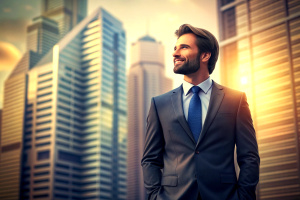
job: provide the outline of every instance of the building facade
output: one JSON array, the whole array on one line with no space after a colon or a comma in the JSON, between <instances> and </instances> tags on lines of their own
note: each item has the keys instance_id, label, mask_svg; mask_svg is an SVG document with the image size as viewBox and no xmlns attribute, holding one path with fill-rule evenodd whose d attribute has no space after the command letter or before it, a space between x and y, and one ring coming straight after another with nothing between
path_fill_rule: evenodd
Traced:
<instances>
[{"instance_id":1,"label":"building facade","mask_svg":"<svg viewBox=\"0 0 300 200\"><path fill-rule=\"evenodd\" d=\"M28 38L30 51L25 54L6 82L1 134L0 193L0 199L126 199L127 191L126 183L127 176L127 89L125 59L126 43L125 32L120 21L101 8L82 20L76 26L72 26L69 32L62 30L63 26L54 18L44 16L36 19L36 23L45 22L48 26L31 26ZM43 38L35 31L40 27L44 30L54 30L58 42L50 43L49 36L42 40L43 44L48 45L50 49L41 56L35 44L41 45L41 41L37 41L36 37ZM60 3L69 4L73 2L81 3L84 1L44 1L44 6L48 5L47 13L53 13L49 8ZM69 13L68 9L60 7L56 14L63 10ZM70 18L65 14L64 22Z\"/></svg>"},{"instance_id":2,"label":"building facade","mask_svg":"<svg viewBox=\"0 0 300 200\"><path fill-rule=\"evenodd\" d=\"M58 23L59 32L59 36L60 40L63 37L84 18L86 17L87 13L87 1L85 0L43 0L42 3L42 16L46 17L55 21Z\"/></svg>"},{"instance_id":3,"label":"building facade","mask_svg":"<svg viewBox=\"0 0 300 200\"><path fill-rule=\"evenodd\" d=\"M145 199L145 191L141 163L143 153L146 127L146 120L152 97L162 94L172 89L172 80L165 76L164 53L164 46L148 35L141 38L131 46L131 66L128 75L128 199L135 200Z\"/></svg>"},{"instance_id":4,"label":"building facade","mask_svg":"<svg viewBox=\"0 0 300 200\"><path fill-rule=\"evenodd\" d=\"M281 199L290 200L300 198L300 93L300 1L293 0L218 0L218 4L220 39L220 53L221 81L224 85L237 89L245 91L247 95L255 127L261 160L260 173L260 180L257 190L257 198L261 200L277 200Z\"/></svg>"},{"instance_id":5,"label":"building facade","mask_svg":"<svg viewBox=\"0 0 300 200\"><path fill-rule=\"evenodd\" d=\"M22 155L23 149L24 131L26 128L25 111L26 107L28 83L28 71L37 64L37 63L53 46L58 41L59 35L59 31L56 22L50 19L41 16L33 19L33 24L27 28L27 50L13 70L5 82L4 91L4 102L2 112L1 128L0 159L0 199L19 199L20 195L20 186L22 166Z\"/></svg>"}]
</instances>

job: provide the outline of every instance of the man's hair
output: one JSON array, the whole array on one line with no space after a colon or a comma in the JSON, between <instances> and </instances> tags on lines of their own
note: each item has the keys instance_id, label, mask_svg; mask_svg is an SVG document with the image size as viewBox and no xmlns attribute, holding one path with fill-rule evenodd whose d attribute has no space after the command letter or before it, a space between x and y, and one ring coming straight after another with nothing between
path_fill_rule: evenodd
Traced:
<instances>
[{"instance_id":1,"label":"man's hair","mask_svg":"<svg viewBox=\"0 0 300 200\"><path fill-rule=\"evenodd\" d=\"M207 52L211 53L211 56L208 62L208 68L209 74L211 74L215 68L215 65L218 59L219 51L219 46L218 42L214 36L213 34L206 30L201 28L198 28L188 24L184 24L179 27L179 29L175 31L175 33L178 38L183 35L189 33L193 33L196 37L196 44L198 48L199 54Z\"/></svg>"}]
</instances>

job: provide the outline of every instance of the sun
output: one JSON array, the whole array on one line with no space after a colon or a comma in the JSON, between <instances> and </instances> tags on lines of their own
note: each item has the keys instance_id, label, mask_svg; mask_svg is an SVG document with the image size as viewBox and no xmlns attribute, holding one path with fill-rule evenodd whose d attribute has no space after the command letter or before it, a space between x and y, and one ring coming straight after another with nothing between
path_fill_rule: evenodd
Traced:
<instances>
[{"instance_id":1,"label":"sun","mask_svg":"<svg viewBox=\"0 0 300 200\"><path fill-rule=\"evenodd\" d=\"M21 53L20 52L15 46L11 44L6 42L0 41L0 71L9 71L13 69L13 68L17 63L21 57Z\"/></svg>"}]
</instances>

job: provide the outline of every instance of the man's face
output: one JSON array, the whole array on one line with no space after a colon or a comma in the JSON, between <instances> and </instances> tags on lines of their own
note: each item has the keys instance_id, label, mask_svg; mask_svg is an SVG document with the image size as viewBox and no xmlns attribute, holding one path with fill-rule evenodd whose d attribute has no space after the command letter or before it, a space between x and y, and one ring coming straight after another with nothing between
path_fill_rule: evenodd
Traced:
<instances>
[{"instance_id":1,"label":"man's face","mask_svg":"<svg viewBox=\"0 0 300 200\"><path fill-rule=\"evenodd\" d=\"M173 68L174 73L179 74L187 75L196 72L200 67L200 54L198 50L198 48L196 44L196 36L190 32L179 37L174 48L173 57L174 57L173 62L174 60L174 70Z\"/></svg>"}]
</instances>

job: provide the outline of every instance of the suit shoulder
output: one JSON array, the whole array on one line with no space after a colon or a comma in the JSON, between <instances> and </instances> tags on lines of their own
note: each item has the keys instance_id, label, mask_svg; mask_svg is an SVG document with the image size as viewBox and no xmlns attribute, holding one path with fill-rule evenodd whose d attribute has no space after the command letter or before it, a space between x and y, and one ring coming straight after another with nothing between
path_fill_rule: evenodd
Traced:
<instances>
[{"instance_id":1,"label":"suit shoulder","mask_svg":"<svg viewBox=\"0 0 300 200\"><path fill-rule=\"evenodd\" d=\"M224 90L224 92L232 95L237 95L239 96L244 94L244 92L234 89L228 87L223 85L218 84L214 82L214 84L218 87L216 88L220 88Z\"/></svg>"},{"instance_id":2,"label":"suit shoulder","mask_svg":"<svg viewBox=\"0 0 300 200\"><path fill-rule=\"evenodd\" d=\"M244 92L234 89L224 86L223 87L225 91L226 92L235 94L240 95L242 95Z\"/></svg>"},{"instance_id":3,"label":"suit shoulder","mask_svg":"<svg viewBox=\"0 0 300 200\"><path fill-rule=\"evenodd\" d=\"M221 85L215 83L215 84L217 88L222 90L224 93L226 98L233 102L239 101L239 100L243 98L244 95L245 97L245 93L241 91L234 89Z\"/></svg>"},{"instance_id":4,"label":"suit shoulder","mask_svg":"<svg viewBox=\"0 0 300 200\"><path fill-rule=\"evenodd\" d=\"M180 86L176 88L163 94L153 97L153 98L155 102L160 102L169 100L169 99L174 93L181 92L182 88L182 86Z\"/></svg>"}]
</instances>

